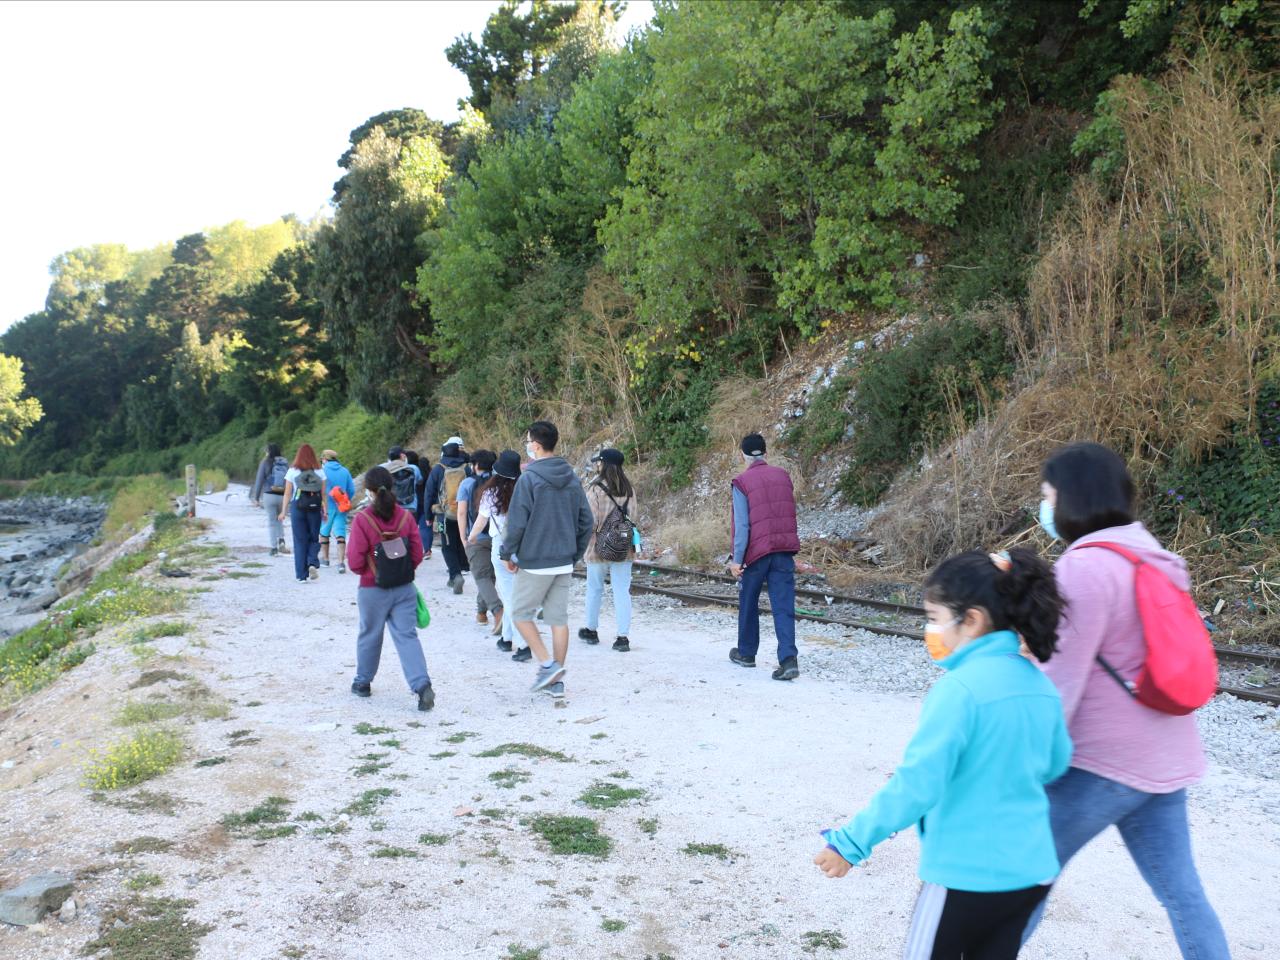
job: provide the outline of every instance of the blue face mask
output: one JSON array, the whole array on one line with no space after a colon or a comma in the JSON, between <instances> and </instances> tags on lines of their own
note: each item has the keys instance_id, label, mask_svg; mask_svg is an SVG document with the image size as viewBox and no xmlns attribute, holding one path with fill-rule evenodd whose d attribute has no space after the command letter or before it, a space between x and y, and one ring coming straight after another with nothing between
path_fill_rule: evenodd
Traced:
<instances>
[{"instance_id":1,"label":"blue face mask","mask_svg":"<svg viewBox=\"0 0 1280 960\"><path fill-rule=\"evenodd\" d=\"M1054 506L1047 500L1042 500L1040 504L1039 513L1039 523L1042 528L1052 539L1057 540L1062 539L1056 528L1054 521Z\"/></svg>"}]
</instances>

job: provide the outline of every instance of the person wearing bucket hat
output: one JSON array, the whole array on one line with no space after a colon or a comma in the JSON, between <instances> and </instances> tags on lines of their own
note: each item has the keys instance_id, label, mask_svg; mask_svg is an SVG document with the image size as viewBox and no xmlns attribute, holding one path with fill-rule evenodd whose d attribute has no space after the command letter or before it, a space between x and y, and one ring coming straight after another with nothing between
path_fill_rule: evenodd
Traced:
<instances>
[{"instance_id":1,"label":"person wearing bucket hat","mask_svg":"<svg viewBox=\"0 0 1280 960\"><path fill-rule=\"evenodd\" d=\"M765 462L766 443L759 433L744 437L739 448L747 468L732 481L732 510L733 550L730 571L740 581L738 644L729 652L730 661L744 667L754 667L759 643L759 595L767 585L778 648L779 667L771 674L775 680L792 680L799 676L795 631L795 555L800 549L794 491L789 473Z\"/></svg>"},{"instance_id":2,"label":"person wearing bucket hat","mask_svg":"<svg viewBox=\"0 0 1280 960\"><path fill-rule=\"evenodd\" d=\"M628 652L631 611L630 589L632 566L638 543L638 529L634 521L638 513L633 487L623 470L624 456L618 449L604 448L591 460L597 467L596 476L588 483L586 491L594 522L592 537L584 557L587 569L586 625L578 631L579 639L593 645L599 643L598 628L606 574L612 585L616 631L615 651Z\"/></svg>"},{"instance_id":3,"label":"person wearing bucket hat","mask_svg":"<svg viewBox=\"0 0 1280 960\"><path fill-rule=\"evenodd\" d=\"M489 535L490 558L494 571L496 588L503 614L496 618L492 635L499 637L496 644L499 650L512 651L515 632L513 618L505 614L511 603L514 575L501 560L500 552L513 490L521 472L519 454L513 450L504 450L498 455L491 474L480 488L477 495L478 505L476 520L469 533L468 542L470 546L478 546L482 535L487 531ZM527 647L523 647L514 656L523 661L531 656Z\"/></svg>"},{"instance_id":4,"label":"person wearing bucket hat","mask_svg":"<svg viewBox=\"0 0 1280 960\"><path fill-rule=\"evenodd\" d=\"M331 449L325 449L321 456L323 473L326 481L328 502L328 514L320 529L320 562L323 567L330 566L330 538L336 539L338 572L346 573L345 565L348 525L348 511L355 496L355 486L351 473L340 461L337 452ZM347 502L347 510L343 509L334 495L339 490Z\"/></svg>"}]
</instances>

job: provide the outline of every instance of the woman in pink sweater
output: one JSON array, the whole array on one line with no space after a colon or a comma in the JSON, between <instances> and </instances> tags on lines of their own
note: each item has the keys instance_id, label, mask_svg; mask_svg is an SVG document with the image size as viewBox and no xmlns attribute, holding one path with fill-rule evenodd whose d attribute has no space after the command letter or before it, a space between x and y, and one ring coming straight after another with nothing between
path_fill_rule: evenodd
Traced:
<instances>
[{"instance_id":1,"label":"woman in pink sweater","mask_svg":"<svg viewBox=\"0 0 1280 960\"><path fill-rule=\"evenodd\" d=\"M1040 523L1050 535L1070 544L1055 566L1055 578L1067 609L1059 630L1059 652L1042 668L1059 690L1074 750L1069 772L1048 787L1055 844L1062 867L1095 836L1114 824L1142 875L1168 913L1183 958L1230 960L1224 931L1203 890L1192 856L1186 810L1186 787L1202 778L1205 761L1194 714L1175 716L1143 706L1098 662L1100 656L1126 680L1137 678L1147 651L1135 598L1133 565L1124 557L1104 549L1081 549L1084 544L1103 540L1123 546L1163 572L1182 590L1190 587L1185 561L1164 549L1133 515L1134 486L1123 461L1112 451L1095 443L1076 443L1059 450L1044 464Z\"/></svg>"}]
</instances>

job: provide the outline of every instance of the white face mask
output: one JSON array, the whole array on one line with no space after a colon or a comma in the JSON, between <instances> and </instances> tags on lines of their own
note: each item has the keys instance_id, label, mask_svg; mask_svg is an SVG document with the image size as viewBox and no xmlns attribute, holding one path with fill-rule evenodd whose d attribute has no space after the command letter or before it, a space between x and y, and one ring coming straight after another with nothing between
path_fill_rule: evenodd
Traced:
<instances>
[{"instance_id":1,"label":"white face mask","mask_svg":"<svg viewBox=\"0 0 1280 960\"><path fill-rule=\"evenodd\" d=\"M536 455L534 447L532 443L526 443L525 448L527 456L531 459L536 459Z\"/></svg>"}]
</instances>

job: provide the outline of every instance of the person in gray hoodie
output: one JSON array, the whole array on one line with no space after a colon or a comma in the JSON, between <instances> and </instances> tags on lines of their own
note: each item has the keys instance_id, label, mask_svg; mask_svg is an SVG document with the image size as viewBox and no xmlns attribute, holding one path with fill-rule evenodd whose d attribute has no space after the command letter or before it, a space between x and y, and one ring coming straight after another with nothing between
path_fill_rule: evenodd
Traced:
<instances>
[{"instance_id":1,"label":"person in gray hoodie","mask_svg":"<svg viewBox=\"0 0 1280 960\"><path fill-rule=\"evenodd\" d=\"M568 622L568 598L574 564L584 556L594 528L593 516L585 494L570 464L554 453L559 437L557 428L548 421L536 421L526 430L526 451L533 461L525 468L513 491L500 555L515 578L509 615L539 664L532 691L546 690L554 697L563 697L563 680L569 639ZM553 655L549 656L533 616L541 606L544 619L551 628Z\"/></svg>"}]
</instances>

